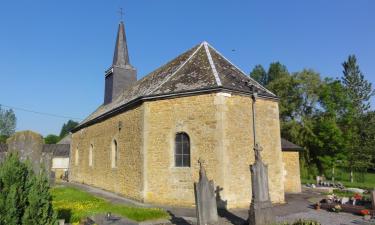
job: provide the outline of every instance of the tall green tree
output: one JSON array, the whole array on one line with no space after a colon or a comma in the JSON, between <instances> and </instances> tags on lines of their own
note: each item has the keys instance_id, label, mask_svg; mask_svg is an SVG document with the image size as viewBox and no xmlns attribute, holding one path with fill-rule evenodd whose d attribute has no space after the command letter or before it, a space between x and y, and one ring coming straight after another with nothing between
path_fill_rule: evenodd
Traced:
<instances>
[{"instance_id":1,"label":"tall green tree","mask_svg":"<svg viewBox=\"0 0 375 225\"><path fill-rule=\"evenodd\" d=\"M67 134L69 134L70 131L79 124L78 122L71 120L67 121L67 123L64 123L61 129L60 136L59 134L60 138L64 138Z\"/></svg>"},{"instance_id":2,"label":"tall green tree","mask_svg":"<svg viewBox=\"0 0 375 225\"><path fill-rule=\"evenodd\" d=\"M268 75L263 66L258 64L259 65L256 65L250 73L250 77L252 78L262 85L266 85L268 81Z\"/></svg>"},{"instance_id":3,"label":"tall green tree","mask_svg":"<svg viewBox=\"0 0 375 225\"><path fill-rule=\"evenodd\" d=\"M360 69L355 55L350 55L346 61L342 63L343 69L343 83L347 89L350 96L352 100L353 105L357 112L355 113L362 113L370 108L370 99L375 93L370 82L365 79L363 74Z\"/></svg>"},{"instance_id":4,"label":"tall green tree","mask_svg":"<svg viewBox=\"0 0 375 225\"><path fill-rule=\"evenodd\" d=\"M288 76L289 74L287 67L279 62L274 62L270 64L267 74L267 79L265 83L265 85L267 85L271 82L284 76Z\"/></svg>"},{"instance_id":5,"label":"tall green tree","mask_svg":"<svg viewBox=\"0 0 375 225\"><path fill-rule=\"evenodd\" d=\"M347 140L346 149L348 157L349 165L351 171L350 176L351 181L353 182L353 171L356 169L367 169L372 165L368 162L372 161L368 152L368 148L363 144L367 143L363 136L364 125L363 121L365 114L370 108L370 98L374 95L374 91L370 82L366 80L357 63L356 55L350 55L346 61L342 63L343 69L343 75L342 80L350 98L353 108L349 111L345 117L346 121L345 125L343 126L347 136L346 139Z\"/></svg>"},{"instance_id":6,"label":"tall green tree","mask_svg":"<svg viewBox=\"0 0 375 225\"><path fill-rule=\"evenodd\" d=\"M16 117L12 109L6 110L1 107L1 104L0 107L0 135L9 137L11 135L15 132L16 124Z\"/></svg>"}]
</instances>

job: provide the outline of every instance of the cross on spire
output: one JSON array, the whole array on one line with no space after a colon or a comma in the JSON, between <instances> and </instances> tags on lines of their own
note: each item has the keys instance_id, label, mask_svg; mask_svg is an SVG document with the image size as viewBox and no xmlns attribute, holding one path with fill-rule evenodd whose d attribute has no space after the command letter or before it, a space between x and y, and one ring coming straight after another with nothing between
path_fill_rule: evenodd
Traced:
<instances>
[{"instance_id":1,"label":"cross on spire","mask_svg":"<svg viewBox=\"0 0 375 225\"><path fill-rule=\"evenodd\" d=\"M123 9L121 6L118 12L120 15L120 20L123 21L124 11L123 13Z\"/></svg>"}]
</instances>

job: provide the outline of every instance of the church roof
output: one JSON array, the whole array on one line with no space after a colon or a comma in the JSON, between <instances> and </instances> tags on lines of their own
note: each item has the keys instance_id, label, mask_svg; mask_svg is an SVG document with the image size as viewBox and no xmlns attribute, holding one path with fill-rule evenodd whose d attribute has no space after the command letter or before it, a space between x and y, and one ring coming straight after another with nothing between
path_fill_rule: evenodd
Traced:
<instances>
[{"instance_id":1,"label":"church roof","mask_svg":"<svg viewBox=\"0 0 375 225\"><path fill-rule=\"evenodd\" d=\"M166 64L162 66L136 82L133 86L125 90L118 98L113 100L110 104L100 106L74 129L73 132L90 125L97 121L105 119L125 110L140 101L158 98L174 97L202 93L225 90L242 93L252 93L253 86L257 89L259 96L270 98L278 98L274 94L262 86L233 64L210 45L206 41L185 52Z\"/></svg>"},{"instance_id":2,"label":"church roof","mask_svg":"<svg viewBox=\"0 0 375 225\"><path fill-rule=\"evenodd\" d=\"M71 144L71 140L72 136L70 132L68 135L67 135L58 142L57 144Z\"/></svg>"},{"instance_id":3,"label":"church roof","mask_svg":"<svg viewBox=\"0 0 375 225\"><path fill-rule=\"evenodd\" d=\"M282 151L302 151L303 149L303 148L283 138L281 138L281 141Z\"/></svg>"}]
</instances>

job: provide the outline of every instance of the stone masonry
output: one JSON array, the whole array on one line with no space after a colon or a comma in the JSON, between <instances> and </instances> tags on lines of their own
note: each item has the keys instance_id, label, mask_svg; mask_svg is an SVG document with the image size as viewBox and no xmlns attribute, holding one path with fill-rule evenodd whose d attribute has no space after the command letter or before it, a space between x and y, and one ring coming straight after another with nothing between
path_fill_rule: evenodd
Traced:
<instances>
[{"instance_id":1,"label":"stone masonry","mask_svg":"<svg viewBox=\"0 0 375 225\"><path fill-rule=\"evenodd\" d=\"M248 165L254 162L251 108L251 100L250 96L221 92L215 93L144 102L122 113L75 132L72 137L71 158L71 180L77 182L88 184L121 194L126 197L143 202L161 205L187 206L192 207L194 203L194 188L193 183L198 180L199 166L194 164L190 167L174 167L174 138L176 133L185 132L189 135L191 148L191 162L195 162L200 158L204 158L208 178L214 180L216 185L224 190L220 193L222 199L228 201L228 208L241 207L248 207L251 199L251 179L248 170ZM257 102L257 136L263 147L262 157L265 163L269 165L269 178L270 196L273 203L284 203L284 178L280 137L278 103L274 100L260 98ZM111 144L113 140L117 140L119 153L117 168L111 168ZM89 148L93 145L93 164L89 167Z\"/></svg>"},{"instance_id":2,"label":"stone masonry","mask_svg":"<svg viewBox=\"0 0 375 225\"><path fill-rule=\"evenodd\" d=\"M292 193L297 193L301 192L300 168L299 161L299 152L297 151L283 151L282 154L284 166L284 170L285 180L284 184L285 192Z\"/></svg>"}]
</instances>

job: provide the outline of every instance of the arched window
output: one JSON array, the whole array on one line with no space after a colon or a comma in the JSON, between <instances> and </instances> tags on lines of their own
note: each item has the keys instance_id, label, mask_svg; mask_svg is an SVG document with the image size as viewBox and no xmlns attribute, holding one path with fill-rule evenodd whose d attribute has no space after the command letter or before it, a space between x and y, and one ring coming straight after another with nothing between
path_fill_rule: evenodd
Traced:
<instances>
[{"instance_id":1,"label":"arched window","mask_svg":"<svg viewBox=\"0 0 375 225\"><path fill-rule=\"evenodd\" d=\"M177 133L175 137L175 166L178 167L190 167L190 141L189 136L185 133Z\"/></svg>"},{"instance_id":2,"label":"arched window","mask_svg":"<svg viewBox=\"0 0 375 225\"><path fill-rule=\"evenodd\" d=\"M112 168L116 168L117 167L118 153L118 145L116 140L113 140L111 150L111 162Z\"/></svg>"},{"instance_id":3,"label":"arched window","mask_svg":"<svg viewBox=\"0 0 375 225\"><path fill-rule=\"evenodd\" d=\"M92 167L93 165L93 148L94 148L92 144L90 145L89 154L89 166Z\"/></svg>"},{"instance_id":4,"label":"arched window","mask_svg":"<svg viewBox=\"0 0 375 225\"><path fill-rule=\"evenodd\" d=\"M79 161L79 151L77 146L75 153L75 165L78 165Z\"/></svg>"}]
</instances>

